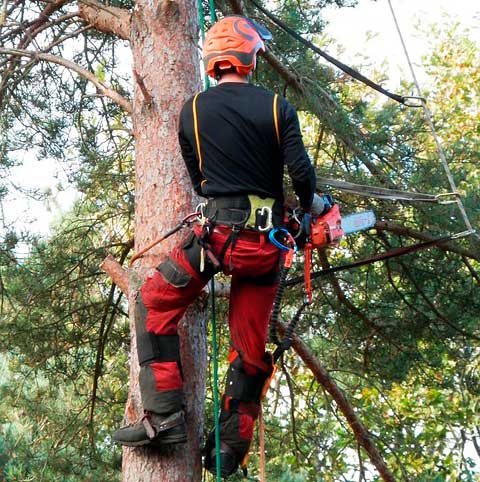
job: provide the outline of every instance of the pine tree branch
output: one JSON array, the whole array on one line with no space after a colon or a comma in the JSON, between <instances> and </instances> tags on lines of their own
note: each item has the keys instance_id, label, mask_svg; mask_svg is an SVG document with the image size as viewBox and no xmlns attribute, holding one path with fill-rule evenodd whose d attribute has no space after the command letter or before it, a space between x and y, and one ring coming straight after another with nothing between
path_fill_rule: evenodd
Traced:
<instances>
[{"instance_id":1,"label":"pine tree branch","mask_svg":"<svg viewBox=\"0 0 480 482\"><path fill-rule=\"evenodd\" d=\"M375 227L377 230L393 232L392 233L404 236L408 236L415 239L423 241L431 241L435 239L435 237L427 233L416 230L387 221L376 221ZM480 261L480 252L469 250L460 246L456 242L452 241L450 242L443 242L437 246L438 248L444 251L448 251L453 252L465 257Z\"/></svg>"},{"instance_id":2,"label":"pine tree branch","mask_svg":"<svg viewBox=\"0 0 480 482\"><path fill-rule=\"evenodd\" d=\"M463 256L463 261L464 263L467 267L471 275L476 281L477 285L480 286L480 275L476 272L474 268L468 260L464 257Z\"/></svg>"},{"instance_id":3,"label":"pine tree branch","mask_svg":"<svg viewBox=\"0 0 480 482\"><path fill-rule=\"evenodd\" d=\"M355 436L358 442L365 450L369 456L371 462L377 469L380 475L385 482L396 482L394 477L386 465L379 451L373 442L367 429L362 423L356 414L354 409L338 386L330 376L326 369L322 366L318 360L310 351L304 342L296 335L293 336L293 348L313 374L316 379L334 399L338 407L345 417ZM283 335L286 330L285 323L279 322L279 330Z\"/></svg>"},{"instance_id":4,"label":"pine tree branch","mask_svg":"<svg viewBox=\"0 0 480 482\"><path fill-rule=\"evenodd\" d=\"M115 102L127 112L132 114L132 104L124 97L114 90L110 88L101 81L93 74L72 61L54 55L38 52L28 50L4 48L0 47L0 55L5 55L30 58L37 61L44 61L54 63L69 69L75 72L95 85L100 94L108 97Z\"/></svg>"},{"instance_id":5,"label":"pine tree branch","mask_svg":"<svg viewBox=\"0 0 480 482\"><path fill-rule=\"evenodd\" d=\"M68 2L68 0L54 0L46 5L42 11L39 16L29 27L26 31L22 39L19 43L17 47L19 49L25 49L31 42L37 33L38 34L41 30L42 25L48 22L50 15L51 15L58 10Z\"/></svg>"},{"instance_id":6,"label":"pine tree branch","mask_svg":"<svg viewBox=\"0 0 480 482\"><path fill-rule=\"evenodd\" d=\"M79 16L95 29L104 33L111 34L125 40L129 40L131 31L130 27L131 17L131 13L126 9L104 5L94 0L79 0Z\"/></svg>"},{"instance_id":7,"label":"pine tree branch","mask_svg":"<svg viewBox=\"0 0 480 482\"><path fill-rule=\"evenodd\" d=\"M31 22L25 27L21 26L18 30L10 31L9 35L15 34L16 32L23 33L23 36L17 46L17 49L26 49L34 40L37 35L50 26L55 24L55 23L67 20L71 15L65 15L52 22L51 23L49 17L66 4L69 0L53 0L47 4L36 19ZM8 66L2 71L0 85L0 109L4 102L4 89L11 75L15 68L15 63L12 59L7 60Z\"/></svg>"},{"instance_id":8,"label":"pine tree branch","mask_svg":"<svg viewBox=\"0 0 480 482\"><path fill-rule=\"evenodd\" d=\"M94 373L92 385L92 392L88 425L90 430L90 437L92 448L94 445L94 418L98 389L98 382L102 372L105 348L107 341L108 334L113 323L120 302L122 298L122 293L119 294L115 303L113 302L115 293L116 283L112 282L108 298L105 305L103 314L99 328L99 334ZM122 266L128 254L133 247L133 242L131 241L124 245L118 265ZM109 318L108 324L106 319Z\"/></svg>"}]
</instances>

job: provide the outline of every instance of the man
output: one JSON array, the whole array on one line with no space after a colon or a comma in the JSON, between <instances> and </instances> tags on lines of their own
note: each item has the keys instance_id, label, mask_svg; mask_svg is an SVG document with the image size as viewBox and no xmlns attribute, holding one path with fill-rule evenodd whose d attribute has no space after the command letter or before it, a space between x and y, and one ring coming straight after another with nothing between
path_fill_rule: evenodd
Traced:
<instances>
[{"instance_id":1,"label":"man","mask_svg":"<svg viewBox=\"0 0 480 482\"><path fill-rule=\"evenodd\" d=\"M132 446L180 443L186 441L182 389L183 383L177 326L189 304L194 301L210 278L220 270L231 276L229 324L231 337L230 361L220 419L221 461L222 477L232 474L247 456L263 390L272 373L272 360L265 348L270 311L276 294L279 251L268 239L268 230L283 223L283 173L285 163L301 206L306 211L310 210L315 186L315 175L304 147L295 110L288 102L265 90L247 83L255 67L257 54L264 52L265 30L249 19L238 16L228 16L213 26L206 36L203 55L206 73L218 80L218 85L186 101L180 115L179 140L183 156L195 191L207 199L203 219L159 267L141 288L136 304L137 345L140 365L140 386L145 415L137 425L121 428L113 437L117 443ZM215 472L215 437L210 433L205 450L205 467Z\"/></svg>"}]
</instances>

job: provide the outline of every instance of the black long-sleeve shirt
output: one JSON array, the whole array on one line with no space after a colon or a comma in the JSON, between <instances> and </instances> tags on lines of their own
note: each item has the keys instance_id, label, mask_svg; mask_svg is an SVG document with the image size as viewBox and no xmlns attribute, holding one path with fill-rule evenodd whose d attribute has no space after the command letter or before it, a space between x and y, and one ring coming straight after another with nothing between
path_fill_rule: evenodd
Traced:
<instances>
[{"instance_id":1,"label":"black long-sleeve shirt","mask_svg":"<svg viewBox=\"0 0 480 482\"><path fill-rule=\"evenodd\" d=\"M207 197L240 194L254 194L264 197L270 197L283 202L283 173L285 164L292 180L294 189L304 210L310 208L315 186L315 174L303 143L296 111L285 99L279 97L277 109L280 144L277 137L274 118L274 94L262 88L244 83L223 83L198 95L196 102L197 120L201 158L200 162L195 134L195 123L193 109L193 97L186 102L181 111L179 122L179 140L183 157L195 190L200 195Z\"/></svg>"}]
</instances>

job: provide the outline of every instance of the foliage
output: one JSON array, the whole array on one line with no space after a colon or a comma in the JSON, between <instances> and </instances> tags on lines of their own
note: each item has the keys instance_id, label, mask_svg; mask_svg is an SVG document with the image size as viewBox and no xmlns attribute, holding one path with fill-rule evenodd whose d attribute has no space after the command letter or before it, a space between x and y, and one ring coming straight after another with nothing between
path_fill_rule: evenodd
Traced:
<instances>
[{"instance_id":1,"label":"foliage","mask_svg":"<svg viewBox=\"0 0 480 482\"><path fill-rule=\"evenodd\" d=\"M80 199L54 227L47 239L5 228L0 245L1 322L0 338L0 479L8 481L92 481L119 480L120 451L112 446L109 433L120 424L127 394L129 334L125 299L97 269L107 251L125 262L131 247L134 204L133 153L130 119L118 106L99 96L89 83L62 68L45 63L2 58L0 168L3 180L27 146L39 160L53 158L62 163ZM297 330L348 397L399 481L478 481L480 364L478 317L480 313L478 243L470 240L459 243L472 257L435 249L346 273L315 283L315 300ZM262 60L254 81L288 96L300 109L306 143L319 175L420 192L441 193L448 189L434 143L420 111L377 100L368 89L319 64L316 56L276 29L273 50L306 87L307 96L299 96ZM296 356L287 355L265 405L267 425L267 480L290 482L357 480L380 481L335 404ZM432 53L425 61L431 84L427 100L472 223L477 225L480 217L478 187L480 51L458 25L438 25L431 28ZM126 50L115 38L86 29L77 17L66 18L74 6L68 3L52 15L52 23L35 38L43 51L70 58L130 99L130 80L119 60ZM368 208L400 226L436 234L464 229L455 206L424 206L365 199L335 191L344 212ZM315 256L316 266L346 262L413 241L407 236L381 231L351 238L325 256ZM296 2L275 2L274 13L316 42L322 31L321 9L331 2L347 8L354 1ZM19 2L8 9L10 23L0 27L1 46L16 47L24 36L25 25L40 16L41 2ZM295 288L286 296L283 314L287 319L301 300L302 292ZM228 349L228 333L223 323L219 335L223 359ZM207 391L207 426L211 426L212 382L210 376ZM255 474L259 456L255 445L249 462ZM226 302L219 302L220 318L226 318ZM28 247L28 257L21 259L18 247ZM132 7L131 2L115 2L115 6ZM228 3L219 4L228 13Z\"/></svg>"}]
</instances>

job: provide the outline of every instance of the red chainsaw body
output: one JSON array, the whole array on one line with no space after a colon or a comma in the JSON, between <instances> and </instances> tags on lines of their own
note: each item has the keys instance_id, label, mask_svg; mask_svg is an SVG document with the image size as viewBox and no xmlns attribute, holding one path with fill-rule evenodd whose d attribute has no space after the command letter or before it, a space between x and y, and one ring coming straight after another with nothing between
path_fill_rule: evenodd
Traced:
<instances>
[{"instance_id":1,"label":"red chainsaw body","mask_svg":"<svg viewBox=\"0 0 480 482\"><path fill-rule=\"evenodd\" d=\"M342 224L340 211L338 204L335 203L327 213L319 216L312 216L311 221L311 230L310 237L312 248L321 248L337 244L344 235L341 225Z\"/></svg>"}]
</instances>

